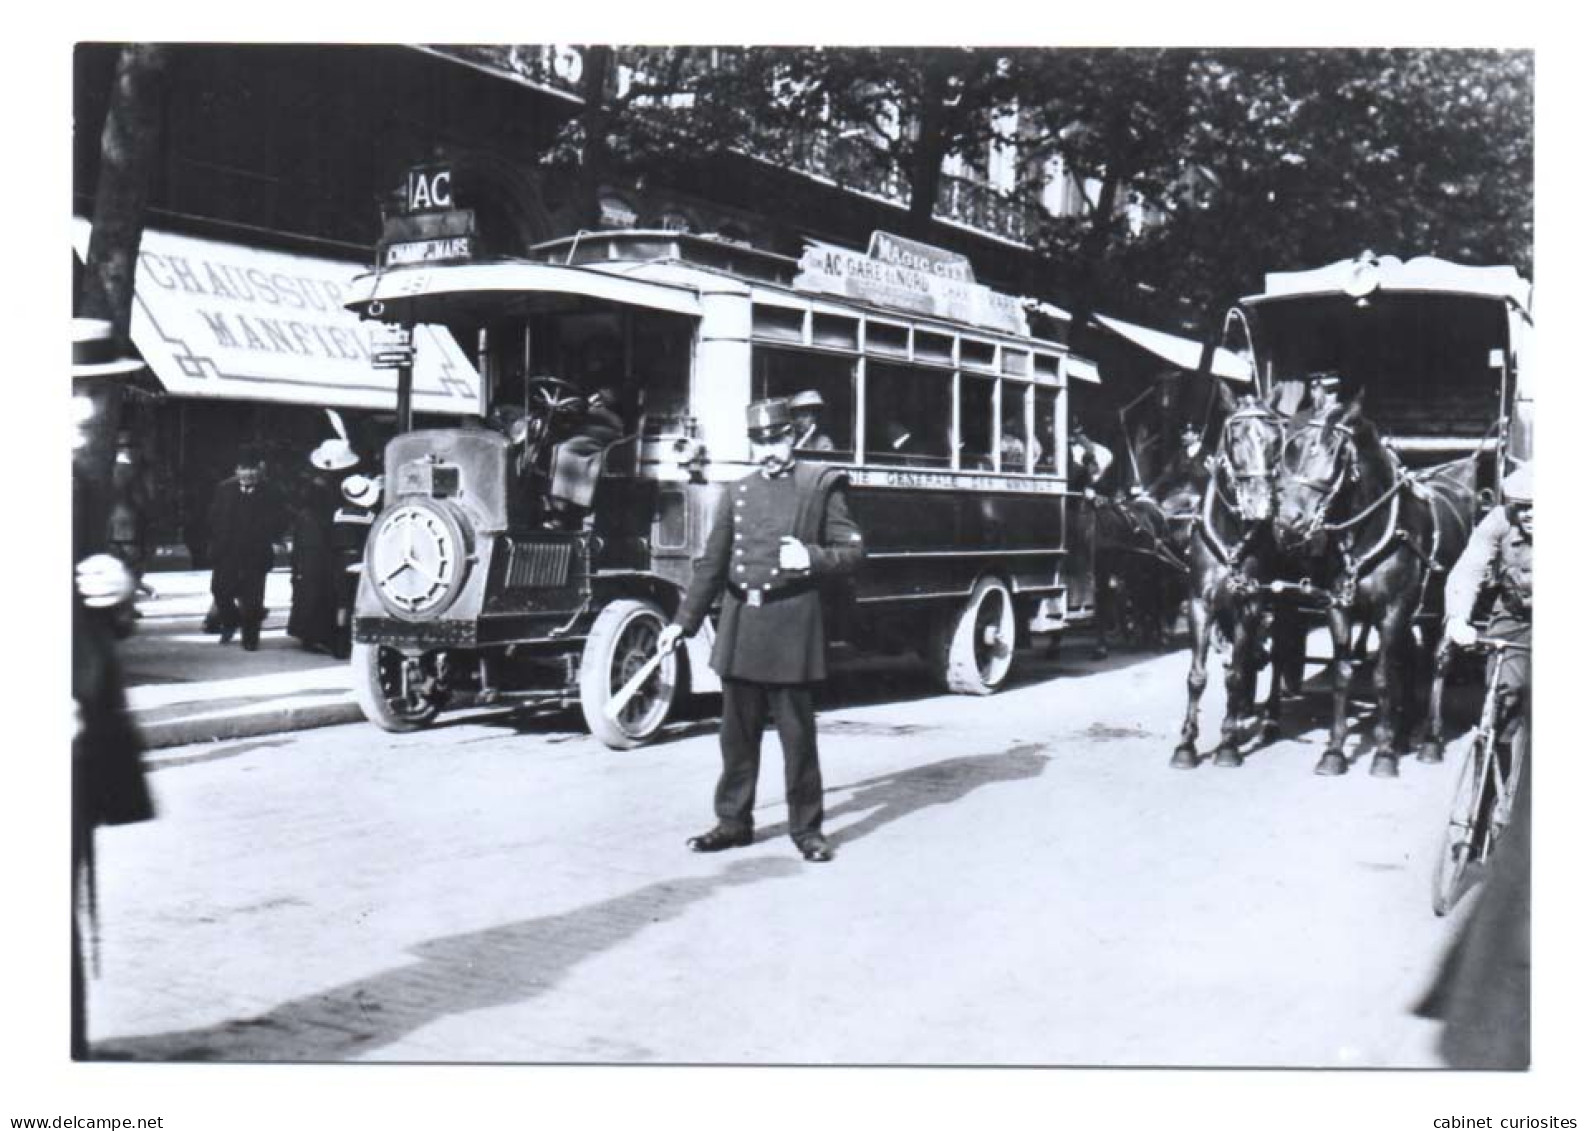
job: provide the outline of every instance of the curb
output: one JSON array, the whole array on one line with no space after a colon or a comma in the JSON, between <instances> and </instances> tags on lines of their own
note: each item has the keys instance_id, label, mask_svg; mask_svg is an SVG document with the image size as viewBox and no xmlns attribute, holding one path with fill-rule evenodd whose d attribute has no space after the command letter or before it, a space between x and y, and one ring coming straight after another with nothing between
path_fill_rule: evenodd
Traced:
<instances>
[{"instance_id":1,"label":"curb","mask_svg":"<svg viewBox=\"0 0 1588 1131\"><path fill-rule=\"evenodd\" d=\"M152 751L198 743L223 741L339 725L364 720L364 714L355 701L344 701L241 712L230 715L181 719L139 725L146 749Z\"/></svg>"}]
</instances>

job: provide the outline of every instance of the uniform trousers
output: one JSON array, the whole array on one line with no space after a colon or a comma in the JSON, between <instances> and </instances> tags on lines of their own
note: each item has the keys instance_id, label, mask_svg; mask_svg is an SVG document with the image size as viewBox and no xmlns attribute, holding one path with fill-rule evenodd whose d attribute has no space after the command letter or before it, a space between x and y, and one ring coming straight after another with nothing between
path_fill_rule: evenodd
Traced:
<instances>
[{"instance_id":1,"label":"uniform trousers","mask_svg":"<svg viewBox=\"0 0 1588 1131\"><path fill-rule=\"evenodd\" d=\"M723 770L715 792L715 813L721 825L737 830L750 830L754 824L753 811L760 765L761 740L769 713L774 715L783 750L790 836L797 842L823 829L823 785L817 753L813 684L767 684L723 678L723 717L720 735Z\"/></svg>"}]
</instances>

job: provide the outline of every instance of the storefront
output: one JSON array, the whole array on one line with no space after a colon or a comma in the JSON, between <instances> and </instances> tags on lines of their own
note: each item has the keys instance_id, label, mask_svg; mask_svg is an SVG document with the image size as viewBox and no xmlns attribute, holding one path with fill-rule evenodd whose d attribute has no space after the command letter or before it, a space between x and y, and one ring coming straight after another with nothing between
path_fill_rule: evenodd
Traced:
<instances>
[{"instance_id":1,"label":"storefront","mask_svg":"<svg viewBox=\"0 0 1588 1131\"><path fill-rule=\"evenodd\" d=\"M374 365L366 325L342 307L342 294L364 265L146 229L140 248L130 334L157 387L153 396L133 396L125 406L120 460L134 464L144 506L151 568L180 568L203 560L205 510L214 485L231 473L238 447L252 443L265 451L269 473L290 493L307 468L307 453L342 426L367 467L374 465L395 426L395 373ZM449 422L478 410L478 376L468 358L445 328L421 325L414 330L413 405L416 422ZM79 258L86 254L91 225L79 218L72 235Z\"/></svg>"}]
</instances>

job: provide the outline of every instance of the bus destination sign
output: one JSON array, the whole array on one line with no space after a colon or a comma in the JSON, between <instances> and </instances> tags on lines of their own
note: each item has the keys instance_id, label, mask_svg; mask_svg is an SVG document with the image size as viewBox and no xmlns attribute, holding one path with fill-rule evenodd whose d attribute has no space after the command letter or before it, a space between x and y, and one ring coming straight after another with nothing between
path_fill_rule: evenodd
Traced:
<instances>
[{"instance_id":1,"label":"bus destination sign","mask_svg":"<svg viewBox=\"0 0 1588 1131\"><path fill-rule=\"evenodd\" d=\"M900 309L1029 337L1029 326L1020 300L975 282L968 260L961 255L877 231L867 254L817 241L809 241L793 285L799 290L860 300L878 306Z\"/></svg>"}]
</instances>

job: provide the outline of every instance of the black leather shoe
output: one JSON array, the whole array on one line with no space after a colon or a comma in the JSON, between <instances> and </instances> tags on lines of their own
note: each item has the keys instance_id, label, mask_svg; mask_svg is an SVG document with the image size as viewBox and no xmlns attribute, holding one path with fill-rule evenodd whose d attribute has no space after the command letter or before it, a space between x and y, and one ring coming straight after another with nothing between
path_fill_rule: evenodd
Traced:
<instances>
[{"instance_id":1,"label":"black leather shoe","mask_svg":"<svg viewBox=\"0 0 1588 1131\"><path fill-rule=\"evenodd\" d=\"M231 628L224 628L220 630L219 641L220 645L226 645L231 643L235 634L235 629Z\"/></svg>"},{"instance_id":2,"label":"black leather shoe","mask_svg":"<svg viewBox=\"0 0 1588 1131\"><path fill-rule=\"evenodd\" d=\"M753 842L753 829L738 829L719 824L705 833L689 838L685 844L691 851L703 853L717 852L732 848L748 846Z\"/></svg>"},{"instance_id":3,"label":"black leather shoe","mask_svg":"<svg viewBox=\"0 0 1588 1131\"><path fill-rule=\"evenodd\" d=\"M809 862L830 862L834 855L831 845L821 833L815 833L802 838L796 844L803 858Z\"/></svg>"}]
</instances>

